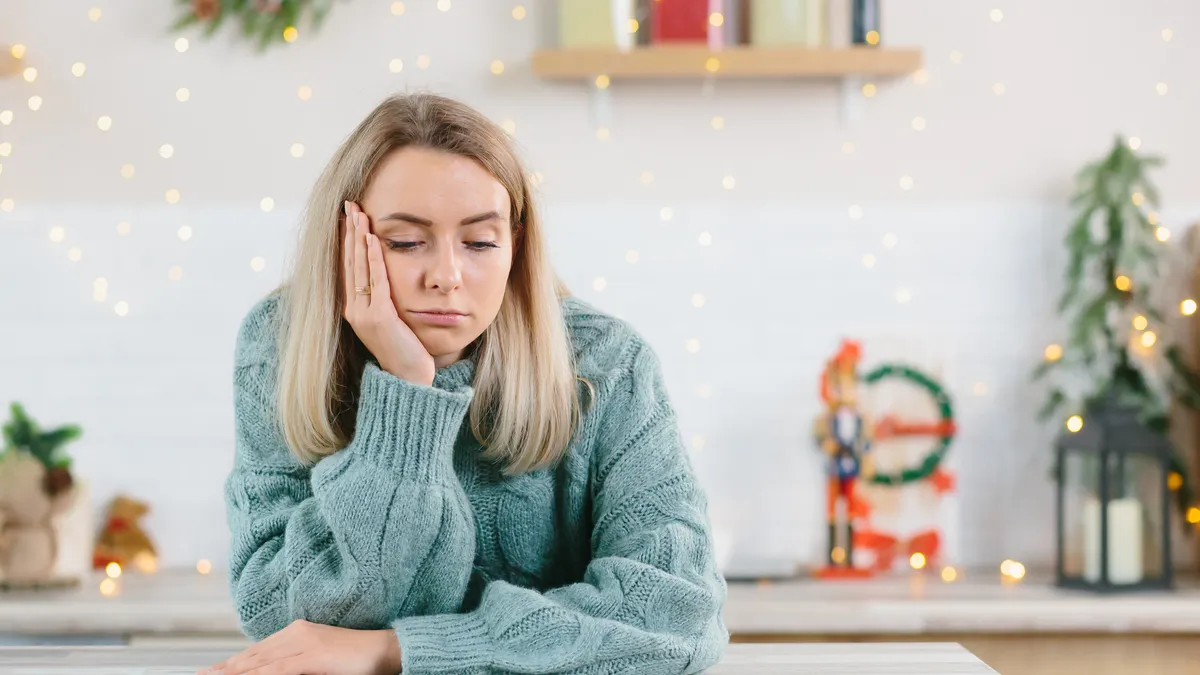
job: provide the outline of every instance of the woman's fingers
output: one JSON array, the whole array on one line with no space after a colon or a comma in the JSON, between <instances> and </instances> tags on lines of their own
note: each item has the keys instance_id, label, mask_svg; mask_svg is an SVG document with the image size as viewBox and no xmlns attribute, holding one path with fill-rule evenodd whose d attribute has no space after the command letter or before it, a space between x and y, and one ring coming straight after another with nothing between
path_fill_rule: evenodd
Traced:
<instances>
[{"instance_id":1,"label":"woman's fingers","mask_svg":"<svg viewBox=\"0 0 1200 675\"><path fill-rule=\"evenodd\" d=\"M305 675L310 672L315 672L307 667L308 658L301 654L287 657L256 669L248 671L246 675Z\"/></svg>"},{"instance_id":2,"label":"woman's fingers","mask_svg":"<svg viewBox=\"0 0 1200 675\"><path fill-rule=\"evenodd\" d=\"M370 295L360 292L359 288L370 293L370 283L369 264L367 260L367 236L366 215L356 209L352 212L354 216L354 269L353 273L355 298L357 303L364 307L370 306Z\"/></svg>"},{"instance_id":3,"label":"woman's fingers","mask_svg":"<svg viewBox=\"0 0 1200 675\"><path fill-rule=\"evenodd\" d=\"M372 287L372 306L386 302L390 303L390 287L387 280L385 266L379 238L373 234L368 234L368 262L370 283ZM380 294L375 298L376 292Z\"/></svg>"},{"instance_id":4,"label":"woman's fingers","mask_svg":"<svg viewBox=\"0 0 1200 675\"><path fill-rule=\"evenodd\" d=\"M344 205L344 215L341 221L341 235L342 243L341 247L342 275L344 294L344 313L350 308L355 301L354 288L354 268L353 264L354 240L354 229L352 215L353 211L351 202L346 201Z\"/></svg>"}]
</instances>

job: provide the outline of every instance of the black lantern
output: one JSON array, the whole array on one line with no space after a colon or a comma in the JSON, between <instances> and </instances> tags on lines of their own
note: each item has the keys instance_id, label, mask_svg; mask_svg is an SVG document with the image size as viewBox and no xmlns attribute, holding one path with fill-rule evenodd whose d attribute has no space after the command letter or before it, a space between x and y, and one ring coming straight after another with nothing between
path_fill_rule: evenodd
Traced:
<instances>
[{"instance_id":1,"label":"black lantern","mask_svg":"<svg viewBox=\"0 0 1200 675\"><path fill-rule=\"evenodd\" d=\"M1136 410L1109 399L1089 405L1083 417L1071 417L1056 444L1057 512L1057 581L1059 586L1098 592L1169 589L1173 582L1170 535L1170 446L1166 437L1142 424Z\"/></svg>"}]
</instances>

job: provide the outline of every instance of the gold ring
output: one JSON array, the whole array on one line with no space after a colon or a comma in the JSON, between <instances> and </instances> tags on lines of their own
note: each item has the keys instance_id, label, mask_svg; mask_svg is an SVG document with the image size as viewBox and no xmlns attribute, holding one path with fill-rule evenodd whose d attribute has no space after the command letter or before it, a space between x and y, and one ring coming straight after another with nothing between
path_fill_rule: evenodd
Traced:
<instances>
[{"instance_id":1,"label":"gold ring","mask_svg":"<svg viewBox=\"0 0 1200 675\"><path fill-rule=\"evenodd\" d=\"M370 295L372 290L370 286L365 287L355 287L355 293L361 295Z\"/></svg>"}]
</instances>

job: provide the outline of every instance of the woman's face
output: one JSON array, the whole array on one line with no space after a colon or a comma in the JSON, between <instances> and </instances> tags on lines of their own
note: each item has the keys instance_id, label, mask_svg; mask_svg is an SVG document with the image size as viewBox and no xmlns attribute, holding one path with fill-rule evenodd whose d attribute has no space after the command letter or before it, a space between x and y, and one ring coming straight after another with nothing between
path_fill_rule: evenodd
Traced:
<instances>
[{"instance_id":1,"label":"woman's face","mask_svg":"<svg viewBox=\"0 0 1200 675\"><path fill-rule=\"evenodd\" d=\"M492 323L501 307L513 259L509 196L502 184L473 159L425 148L409 147L395 151L383 161L360 204L381 244L392 300L400 316L433 357L438 368L459 360L464 350Z\"/></svg>"}]
</instances>

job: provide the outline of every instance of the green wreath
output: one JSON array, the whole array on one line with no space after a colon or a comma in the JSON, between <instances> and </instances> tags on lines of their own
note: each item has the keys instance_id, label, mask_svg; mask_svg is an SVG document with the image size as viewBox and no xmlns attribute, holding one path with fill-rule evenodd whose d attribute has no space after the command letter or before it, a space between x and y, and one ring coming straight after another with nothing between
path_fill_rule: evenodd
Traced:
<instances>
[{"instance_id":1,"label":"green wreath","mask_svg":"<svg viewBox=\"0 0 1200 675\"><path fill-rule=\"evenodd\" d=\"M186 6L186 11L172 24L172 31L179 31L194 25L204 25L203 36L210 37L220 30L227 19L239 20L244 38L257 40L257 47L261 51L275 44L293 42L298 36L297 26L304 20L310 20L310 25L314 30L320 27L333 6L334 0L176 0L177 4Z\"/></svg>"},{"instance_id":2,"label":"green wreath","mask_svg":"<svg viewBox=\"0 0 1200 675\"><path fill-rule=\"evenodd\" d=\"M863 382L870 385L892 377L898 377L912 382L928 392L938 407L939 422L943 425L954 425L952 402L942 386L923 373L907 366L890 364L884 364L872 370L862 377ZM934 474L944 458L954 437L953 431L937 434L937 439L931 449L919 464L893 473L876 473L870 479L870 483L893 486L909 484L925 480Z\"/></svg>"}]
</instances>

